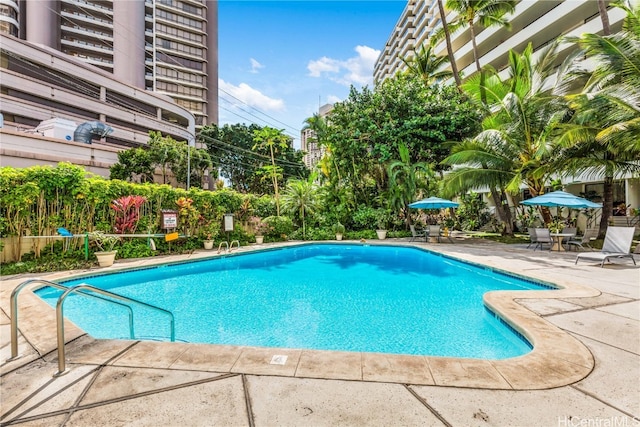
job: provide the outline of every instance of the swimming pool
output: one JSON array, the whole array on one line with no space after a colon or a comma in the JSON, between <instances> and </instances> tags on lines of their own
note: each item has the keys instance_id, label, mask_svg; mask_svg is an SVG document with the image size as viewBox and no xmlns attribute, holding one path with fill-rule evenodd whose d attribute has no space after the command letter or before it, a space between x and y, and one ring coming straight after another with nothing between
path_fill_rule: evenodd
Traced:
<instances>
[{"instance_id":1,"label":"swimming pool","mask_svg":"<svg viewBox=\"0 0 640 427\"><path fill-rule=\"evenodd\" d=\"M168 309L176 316L176 339L191 342L273 347L299 348L496 359L515 357L529 352L532 346L483 306L482 295L491 290L546 290L546 286L414 248L398 246L376 246L345 244L306 244L298 246L171 265L166 265L120 273L88 277L65 282L67 286L86 283ZM127 316L121 308L83 297L71 296L65 303L65 316L96 338L128 338ZM136 338L165 339L170 334L167 319L156 313L136 308ZM59 292L46 288L36 293L54 307Z\"/></svg>"}]
</instances>

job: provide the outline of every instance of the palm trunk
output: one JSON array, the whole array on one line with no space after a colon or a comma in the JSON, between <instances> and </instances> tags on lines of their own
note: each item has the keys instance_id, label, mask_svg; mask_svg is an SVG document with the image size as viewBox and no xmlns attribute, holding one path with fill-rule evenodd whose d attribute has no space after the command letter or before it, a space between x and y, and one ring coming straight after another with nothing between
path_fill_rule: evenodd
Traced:
<instances>
[{"instance_id":1,"label":"palm trunk","mask_svg":"<svg viewBox=\"0 0 640 427\"><path fill-rule=\"evenodd\" d=\"M611 33L606 5L604 0L597 0L597 1L599 12L603 27L603 35L606 36L610 35Z\"/></svg>"},{"instance_id":2,"label":"palm trunk","mask_svg":"<svg viewBox=\"0 0 640 427\"><path fill-rule=\"evenodd\" d=\"M458 88L460 91L461 82L452 48L451 39L447 23L445 14L444 7L442 0L438 0L439 13L441 18L441 22L445 36L446 43L448 55L455 81Z\"/></svg>"},{"instance_id":3,"label":"palm trunk","mask_svg":"<svg viewBox=\"0 0 640 427\"><path fill-rule=\"evenodd\" d=\"M480 72L481 70L481 66L479 60L478 48L477 45L475 33L473 19L471 19L467 21L470 29L472 45L475 64L476 64L477 71Z\"/></svg>"},{"instance_id":4,"label":"palm trunk","mask_svg":"<svg viewBox=\"0 0 640 427\"><path fill-rule=\"evenodd\" d=\"M505 220L505 227L504 234L506 235L513 236L514 232L514 223L510 208L508 202L502 206L503 208L503 212ZM504 189L501 189L501 200L508 200L506 195Z\"/></svg>"},{"instance_id":5,"label":"palm trunk","mask_svg":"<svg viewBox=\"0 0 640 427\"><path fill-rule=\"evenodd\" d=\"M601 219L599 227L599 238L604 238L613 209L613 177L608 174L605 177L603 187L603 205Z\"/></svg>"},{"instance_id":6,"label":"palm trunk","mask_svg":"<svg viewBox=\"0 0 640 427\"><path fill-rule=\"evenodd\" d=\"M279 197L278 191L277 174L274 157L273 145L270 145L270 149L272 165L272 174L274 186L275 196L277 214L278 218L280 216Z\"/></svg>"},{"instance_id":7,"label":"palm trunk","mask_svg":"<svg viewBox=\"0 0 640 427\"><path fill-rule=\"evenodd\" d=\"M504 191L500 190L500 193L496 188L491 188L490 192L495 204L496 208L496 212L500 221L505 224L505 229L504 234L513 235L513 221L511 212L507 203L506 207L502 202L504 194Z\"/></svg>"}]
</instances>

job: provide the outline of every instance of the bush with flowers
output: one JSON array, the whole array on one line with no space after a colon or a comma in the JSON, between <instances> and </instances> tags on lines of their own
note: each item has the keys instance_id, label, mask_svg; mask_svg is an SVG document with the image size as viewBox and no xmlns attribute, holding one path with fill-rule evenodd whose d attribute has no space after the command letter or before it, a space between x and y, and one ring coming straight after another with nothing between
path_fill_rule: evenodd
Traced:
<instances>
[{"instance_id":1,"label":"bush with flowers","mask_svg":"<svg viewBox=\"0 0 640 427\"><path fill-rule=\"evenodd\" d=\"M269 233L273 228L259 217L254 216L250 218L250 223L253 230L256 236L263 236Z\"/></svg>"}]
</instances>

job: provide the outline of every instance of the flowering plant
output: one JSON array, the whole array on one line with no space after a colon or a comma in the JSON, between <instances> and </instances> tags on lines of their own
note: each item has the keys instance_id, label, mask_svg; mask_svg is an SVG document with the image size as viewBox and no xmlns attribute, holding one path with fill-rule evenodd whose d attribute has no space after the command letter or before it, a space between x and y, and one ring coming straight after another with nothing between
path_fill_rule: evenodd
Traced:
<instances>
[{"instance_id":1,"label":"flowering plant","mask_svg":"<svg viewBox=\"0 0 640 427\"><path fill-rule=\"evenodd\" d=\"M140 208L146 201L146 197L135 195L131 195L117 198L111 202L110 208L115 211L116 215L115 222L115 232L119 234L135 233L140 217Z\"/></svg>"},{"instance_id":2,"label":"flowering plant","mask_svg":"<svg viewBox=\"0 0 640 427\"><path fill-rule=\"evenodd\" d=\"M272 230L272 227L270 226L260 218L254 216L253 218L252 216L250 221L252 225L252 227L256 235L263 235L267 233Z\"/></svg>"}]
</instances>

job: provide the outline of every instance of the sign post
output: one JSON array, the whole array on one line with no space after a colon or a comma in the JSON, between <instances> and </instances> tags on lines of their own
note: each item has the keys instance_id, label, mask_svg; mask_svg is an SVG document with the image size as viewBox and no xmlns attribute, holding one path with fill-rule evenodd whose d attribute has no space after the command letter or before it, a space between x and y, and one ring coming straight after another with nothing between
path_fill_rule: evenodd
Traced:
<instances>
[{"instance_id":1,"label":"sign post","mask_svg":"<svg viewBox=\"0 0 640 427\"><path fill-rule=\"evenodd\" d=\"M165 237L165 241L169 243L169 252L171 252L171 241L179 239L179 233L175 231L177 229L178 221L178 212L174 210L161 210L161 229L166 231Z\"/></svg>"},{"instance_id":2,"label":"sign post","mask_svg":"<svg viewBox=\"0 0 640 427\"><path fill-rule=\"evenodd\" d=\"M224 231L228 232L227 233L227 241L231 240L230 239L230 234L234 229L234 214L225 214L224 217L224 221L223 225Z\"/></svg>"}]
</instances>

